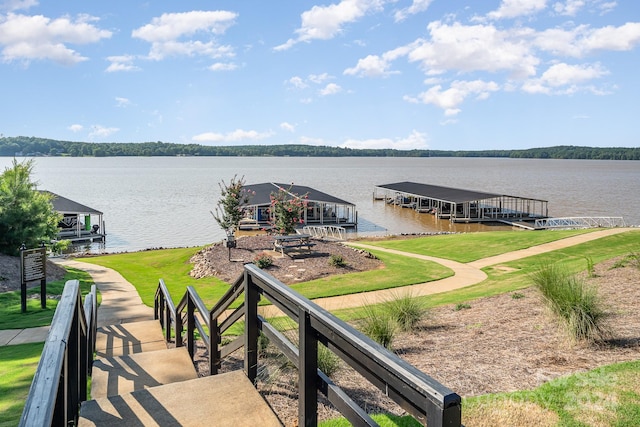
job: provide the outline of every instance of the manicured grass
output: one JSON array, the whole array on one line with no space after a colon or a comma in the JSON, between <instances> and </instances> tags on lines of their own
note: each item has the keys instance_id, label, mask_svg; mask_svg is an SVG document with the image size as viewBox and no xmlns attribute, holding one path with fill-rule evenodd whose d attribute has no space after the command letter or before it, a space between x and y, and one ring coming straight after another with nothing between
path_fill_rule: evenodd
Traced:
<instances>
[{"instance_id":1,"label":"manicured grass","mask_svg":"<svg viewBox=\"0 0 640 427\"><path fill-rule=\"evenodd\" d=\"M188 261L198 249L189 248L149 251L94 257L80 260L115 269L137 289L144 303L153 307L153 301L159 278L163 278L175 302L181 298L188 286L193 286L209 308L214 305L228 288L228 284L216 278L193 279L188 274L192 267ZM381 270L343 274L293 285L290 287L309 298L314 298L341 295L408 285L441 279L452 275L453 271L436 263L375 251L371 251L384 262L385 268Z\"/></svg>"},{"instance_id":2,"label":"manicured grass","mask_svg":"<svg viewBox=\"0 0 640 427\"><path fill-rule=\"evenodd\" d=\"M533 232L524 231L520 232L508 231L501 231L482 233L456 234L431 236L408 239L377 241L362 241L362 243L419 254L454 260L465 263L488 257L526 248L577 235L597 231L594 229L586 230L544 230Z\"/></svg>"},{"instance_id":3,"label":"manicured grass","mask_svg":"<svg viewBox=\"0 0 640 427\"><path fill-rule=\"evenodd\" d=\"M442 279L453 275L453 271L434 262L421 260L400 255L391 254L374 250L370 252L383 261L385 268L380 270L373 270L362 272L337 275L298 284L291 285L291 288L297 291L306 297L312 299L322 297L351 294L376 290L393 288Z\"/></svg>"},{"instance_id":4,"label":"manicured grass","mask_svg":"<svg viewBox=\"0 0 640 427\"><path fill-rule=\"evenodd\" d=\"M486 422L491 413L500 416L502 420L510 419L509 425L541 425L547 420L556 425L567 427L580 427L593 425L604 426L636 426L640 424L640 362L634 361L605 366L589 371L555 379L531 391L487 395L465 399L463 403L463 424L474 425L481 421ZM505 425L497 418L492 425Z\"/></svg>"},{"instance_id":5,"label":"manicured grass","mask_svg":"<svg viewBox=\"0 0 640 427\"><path fill-rule=\"evenodd\" d=\"M153 307L155 291L158 285L159 279L163 279L176 304L184 294L187 286L193 286L206 304L210 307L228 290L228 284L216 278L195 279L188 275L193 266L188 261L200 248L179 248L126 253L78 259L80 261L100 265L111 268L117 271L137 289L144 304Z\"/></svg>"},{"instance_id":6,"label":"manicured grass","mask_svg":"<svg viewBox=\"0 0 640 427\"><path fill-rule=\"evenodd\" d=\"M27 313L21 313L21 292L19 291L0 293L0 330L9 329L19 329L49 325L53 317L58 301L54 299L47 299L46 304L46 308L42 309L40 305L40 285L28 289L28 296L33 295L38 297L35 299L27 299ZM63 280L52 282L47 284L47 294L54 295L61 295L66 281L76 279L80 281L82 295L86 295L90 290L93 281L90 275L84 271L68 268L67 273Z\"/></svg>"},{"instance_id":7,"label":"manicured grass","mask_svg":"<svg viewBox=\"0 0 640 427\"><path fill-rule=\"evenodd\" d=\"M463 399L462 423L466 425L493 426L531 426L548 425L568 427L583 427L595 425L617 427L627 426L632 427L640 424L640 361L609 365L589 371L555 379L531 391L491 394ZM382 426L391 426L416 427L422 425L410 416L399 417L383 415L377 415L372 417ZM345 419L341 418L319 423L323 427L345 427L350 425Z\"/></svg>"},{"instance_id":8,"label":"manicured grass","mask_svg":"<svg viewBox=\"0 0 640 427\"><path fill-rule=\"evenodd\" d=\"M12 427L17 425L21 415L42 350L44 343L35 343L33 344L26 344L0 347L0 427Z\"/></svg>"}]
</instances>

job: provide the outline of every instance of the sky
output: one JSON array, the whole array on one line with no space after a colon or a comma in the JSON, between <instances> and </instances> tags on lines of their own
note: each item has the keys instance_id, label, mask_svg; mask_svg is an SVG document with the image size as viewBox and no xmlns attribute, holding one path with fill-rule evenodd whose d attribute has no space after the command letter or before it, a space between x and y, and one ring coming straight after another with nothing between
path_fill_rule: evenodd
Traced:
<instances>
[{"instance_id":1,"label":"sky","mask_svg":"<svg viewBox=\"0 0 640 427\"><path fill-rule=\"evenodd\" d=\"M152 1L122 0L104 1L0 0L0 135L27 136L86 142L163 142L210 145L301 144L364 148L455 150L517 149L561 145L604 147L640 147L639 105L640 95L640 3L636 0L333 0Z\"/></svg>"}]
</instances>

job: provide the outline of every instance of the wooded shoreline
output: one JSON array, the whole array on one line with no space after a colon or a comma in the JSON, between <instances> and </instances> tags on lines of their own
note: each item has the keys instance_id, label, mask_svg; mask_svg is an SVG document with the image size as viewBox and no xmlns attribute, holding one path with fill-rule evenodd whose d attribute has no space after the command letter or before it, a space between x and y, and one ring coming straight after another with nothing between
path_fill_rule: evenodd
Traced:
<instances>
[{"instance_id":1,"label":"wooded shoreline","mask_svg":"<svg viewBox=\"0 0 640 427\"><path fill-rule=\"evenodd\" d=\"M640 147L607 147L557 146L525 149L461 151L427 150L363 149L356 149L328 146L318 146L294 144L268 145L212 146L194 144L180 144L164 142L121 143L105 142L101 143L65 141L34 137L17 136L0 138L0 156L21 157L54 156L83 157L144 156L221 156L248 157L269 156L280 157L284 156L299 157L478 157L503 158L560 159L615 160L640 160Z\"/></svg>"}]
</instances>

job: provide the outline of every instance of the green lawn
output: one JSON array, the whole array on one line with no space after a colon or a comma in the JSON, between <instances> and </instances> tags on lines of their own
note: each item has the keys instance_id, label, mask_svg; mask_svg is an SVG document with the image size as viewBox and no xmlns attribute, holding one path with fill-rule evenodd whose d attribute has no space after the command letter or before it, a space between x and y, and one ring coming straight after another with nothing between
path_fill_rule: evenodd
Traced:
<instances>
[{"instance_id":1,"label":"green lawn","mask_svg":"<svg viewBox=\"0 0 640 427\"><path fill-rule=\"evenodd\" d=\"M9 329L19 329L32 327L45 326L50 324L58 302L56 299L47 299L46 304L46 308L42 309L40 305L40 286L38 286L28 289L28 295L34 295L38 298L27 300L27 313L21 313L21 292L19 291L0 293L0 330ZM66 281L76 279L80 281L82 294L85 295L89 292L93 281L90 275L83 271L68 268L67 273L63 280L52 282L47 284L47 294L54 295L61 295Z\"/></svg>"},{"instance_id":2,"label":"green lawn","mask_svg":"<svg viewBox=\"0 0 640 427\"><path fill-rule=\"evenodd\" d=\"M115 269L137 289L144 303L152 307L159 278L163 278L175 303L181 298L187 286L193 286L208 307L212 307L230 286L226 283L216 278L195 279L187 275L193 266L187 262L198 249L189 248L185 249L170 249L93 257L79 260ZM381 270L344 274L293 285L291 287L309 298L325 297L402 286L436 280L447 277L453 274L451 270L436 263L376 251L372 251L384 262L385 268Z\"/></svg>"},{"instance_id":3,"label":"green lawn","mask_svg":"<svg viewBox=\"0 0 640 427\"><path fill-rule=\"evenodd\" d=\"M0 347L0 427L12 427L18 425L24 405L43 347L43 343L35 343L33 344L26 344Z\"/></svg>"},{"instance_id":4,"label":"green lawn","mask_svg":"<svg viewBox=\"0 0 640 427\"><path fill-rule=\"evenodd\" d=\"M407 239L377 241L361 241L364 243L396 250L448 259L465 263L488 257L526 248L581 234L597 231L597 229L590 229L586 230L544 230L533 232L499 231L487 233L475 233L442 235L422 237Z\"/></svg>"}]
</instances>

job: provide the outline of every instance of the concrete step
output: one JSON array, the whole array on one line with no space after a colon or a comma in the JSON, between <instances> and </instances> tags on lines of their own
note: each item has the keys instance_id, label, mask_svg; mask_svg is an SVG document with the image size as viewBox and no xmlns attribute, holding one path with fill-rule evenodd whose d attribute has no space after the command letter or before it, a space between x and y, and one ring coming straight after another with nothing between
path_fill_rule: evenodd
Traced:
<instances>
[{"instance_id":1,"label":"concrete step","mask_svg":"<svg viewBox=\"0 0 640 427\"><path fill-rule=\"evenodd\" d=\"M175 348L139 353L116 357L105 357L94 361L92 370L91 389L91 397L94 399L122 394L170 383L183 381L197 378L197 374L186 347Z\"/></svg>"},{"instance_id":2,"label":"concrete step","mask_svg":"<svg viewBox=\"0 0 640 427\"><path fill-rule=\"evenodd\" d=\"M103 427L120 426L257 426L266 427L282 425L274 413L241 370L227 373L155 387L121 395L83 402L80 411L79 426L99 426Z\"/></svg>"},{"instance_id":3,"label":"concrete step","mask_svg":"<svg viewBox=\"0 0 640 427\"><path fill-rule=\"evenodd\" d=\"M127 355L149 351L162 350L167 349L162 330L159 321L155 320L146 321L102 326L98 330L96 338L96 358L120 356Z\"/></svg>"}]
</instances>

